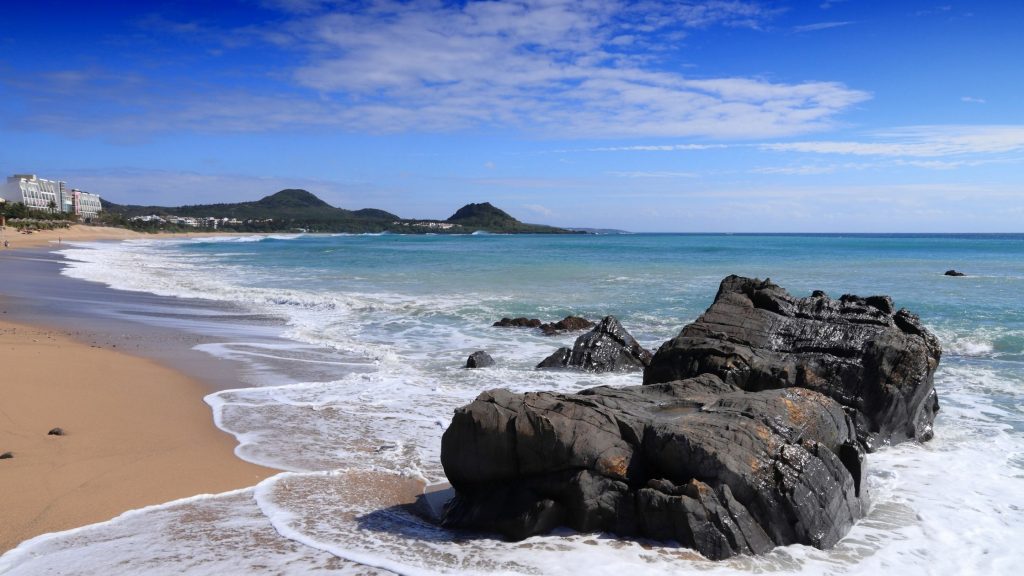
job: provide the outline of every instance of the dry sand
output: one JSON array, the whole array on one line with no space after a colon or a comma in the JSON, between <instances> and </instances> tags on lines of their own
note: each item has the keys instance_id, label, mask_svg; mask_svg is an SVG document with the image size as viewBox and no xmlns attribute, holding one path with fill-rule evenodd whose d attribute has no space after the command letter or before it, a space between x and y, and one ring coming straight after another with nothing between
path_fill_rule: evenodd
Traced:
<instances>
[{"instance_id":1,"label":"dry sand","mask_svg":"<svg viewBox=\"0 0 1024 576\"><path fill-rule=\"evenodd\" d=\"M74 341L60 331L0 322L0 454L13 451L14 458L0 460L0 554L32 536L106 520L128 510L203 493L216 493L253 485L277 471L247 463L234 456L235 439L213 426L211 411L201 398L209 391L203 384L151 361ZM60 426L67 434L53 437L46 432Z\"/></svg>"},{"instance_id":2,"label":"dry sand","mask_svg":"<svg viewBox=\"0 0 1024 576\"><path fill-rule=\"evenodd\" d=\"M178 238L183 237L207 237L217 235L245 235L245 233L213 232L157 233L144 233L121 228L79 225L73 225L68 229L36 231L30 234L21 233L9 226L4 233L4 238L9 244L8 249L50 247L57 246L58 241L87 241L110 240Z\"/></svg>"}]
</instances>

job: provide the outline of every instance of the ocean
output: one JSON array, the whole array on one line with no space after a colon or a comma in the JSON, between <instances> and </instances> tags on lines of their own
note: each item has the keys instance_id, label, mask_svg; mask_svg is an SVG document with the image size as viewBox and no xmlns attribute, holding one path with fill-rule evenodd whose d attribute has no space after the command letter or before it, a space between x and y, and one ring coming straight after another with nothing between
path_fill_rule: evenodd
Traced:
<instances>
[{"instance_id":1,"label":"ocean","mask_svg":"<svg viewBox=\"0 0 1024 576\"><path fill-rule=\"evenodd\" d=\"M239 362L246 367L240 386L208 395L217 426L238 438L238 457L286 471L251 488L221 495L206 495L134 511L108 522L37 538L0 558L0 574L140 574L301 574L316 571L344 574L675 574L693 572L716 574L1010 574L1024 560L1024 336L1024 235L673 235L512 236L508 235L282 235L78 244L61 248L65 275L127 291L163 296L160 313L137 316L140 322L176 323L166 308L194 298L219 304L203 312L216 327L197 348L213 357ZM575 391L595 385L640 385L642 375L536 371L534 365L579 334L546 337L532 330L492 328L501 317L526 316L552 322L572 313L594 319L613 314L644 345L653 350L708 308L723 277L732 274L771 279L798 297L820 288L832 296L886 294L916 314L940 338L944 353L935 381L941 407L932 441L884 448L868 457L871 510L833 550L783 546L766 555L712 562L673 545L567 532L510 543L487 535L441 530L389 504L389 488L407 479L441 483L440 438L454 410L488 389ZM466 370L465 359L475 350L487 350L498 363L490 369ZM967 273L965 278L943 276L950 267Z\"/></svg>"}]
</instances>

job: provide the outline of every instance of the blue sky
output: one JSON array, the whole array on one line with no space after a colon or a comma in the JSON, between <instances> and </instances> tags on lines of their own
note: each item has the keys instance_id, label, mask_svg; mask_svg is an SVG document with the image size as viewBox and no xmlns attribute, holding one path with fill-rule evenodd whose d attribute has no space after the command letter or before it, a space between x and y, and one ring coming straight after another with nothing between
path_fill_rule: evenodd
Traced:
<instances>
[{"instance_id":1,"label":"blue sky","mask_svg":"<svg viewBox=\"0 0 1024 576\"><path fill-rule=\"evenodd\" d=\"M327 2L315 0L222 0L218 2L5 2L0 38L0 171L59 178L118 203L174 205L256 199L286 187L304 187L338 207L379 207L409 218L445 218L466 202L489 201L525 221L565 226L613 227L637 231L1024 232L1024 1L996 1L961 3L853 0L770 2L719 0L705 2L533 1L511 2Z\"/></svg>"}]
</instances>

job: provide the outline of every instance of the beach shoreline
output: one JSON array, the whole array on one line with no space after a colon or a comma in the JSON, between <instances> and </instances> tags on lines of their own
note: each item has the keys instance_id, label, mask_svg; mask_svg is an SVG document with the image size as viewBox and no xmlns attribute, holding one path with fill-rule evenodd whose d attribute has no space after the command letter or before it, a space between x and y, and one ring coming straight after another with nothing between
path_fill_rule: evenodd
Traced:
<instances>
[{"instance_id":1,"label":"beach shoreline","mask_svg":"<svg viewBox=\"0 0 1024 576\"><path fill-rule=\"evenodd\" d=\"M66 229L40 230L29 233L23 233L9 226L4 230L4 240L8 245L0 244L0 249L17 250L25 248L35 248L58 247L64 241L80 242L95 241L146 239L170 239L197 238L221 236L243 236L253 234L242 232L169 232L147 233L121 228L75 224Z\"/></svg>"},{"instance_id":2,"label":"beach shoreline","mask_svg":"<svg viewBox=\"0 0 1024 576\"><path fill-rule=\"evenodd\" d=\"M37 535L75 528L114 518L127 511L197 495L249 487L279 471L247 462L235 456L236 439L218 428L203 397L230 382L232 369L222 365L212 385L201 376L203 368L181 370L177 363L156 357L145 350L165 342L181 360L201 357L182 339L170 343L164 334L142 324L118 324L120 341L151 341L138 351L124 344L119 347L103 330L101 319L72 317L62 322L54 322L68 304L47 302L48 313L17 309L24 298L8 298L5 282L0 285L0 363L3 384L0 405L0 454L11 452L12 458L0 460L0 509L5 513L0 529L0 554ZM5 253L27 255L34 249L57 249L57 239L72 241L178 238L194 234L148 235L125 230L76 227L69 230L39 232L18 237ZM48 275L53 282L71 282L58 274ZM64 435L48 435L52 428L61 428ZM224 362L210 358L203 366Z\"/></svg>"},{"instance_id":3,"label":"beach shoreline","mask_svg":"<svg viewBox=\"0 0 1024 576\"><path fill-rule=\"evenodd\" d=\"M0 321L0 364L4 371L3 403L0 409L0 453L11 452L14 457L0 461L0 506L6 518L0 530L0 553L9 550L27 538L107 520L132 509L204 493L217 493L253 485L278 471L245 462L234 455L235 439L215 427L209 407L202 400L209 390L204 384L149 360L74 340L60 330ZM64 435L52 435L47 432L59 426Z\"/></svg>"}]
</instances>

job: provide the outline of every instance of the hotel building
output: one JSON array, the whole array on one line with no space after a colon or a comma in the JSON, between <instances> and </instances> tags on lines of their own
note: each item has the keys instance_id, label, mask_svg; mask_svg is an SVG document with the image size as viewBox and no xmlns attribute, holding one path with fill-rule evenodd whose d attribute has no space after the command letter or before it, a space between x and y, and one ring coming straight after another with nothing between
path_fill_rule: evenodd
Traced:
<instances>
[{"instance_id":1,"label":"hotel building","mask_svg":"<svg viewBox=\"0 0 1024 576\"><path fill-rule=\"evenodd\" d=\"M59 212L75 214L87 219L94 217L99 213L102 208L99 195L93 194L75 189L68 190L65 182L39 178L33 174L16 174L8 177L0 195L12 202L20 202L33 209L54 212Z\"/></svg>"}]
</instances>

